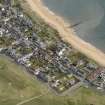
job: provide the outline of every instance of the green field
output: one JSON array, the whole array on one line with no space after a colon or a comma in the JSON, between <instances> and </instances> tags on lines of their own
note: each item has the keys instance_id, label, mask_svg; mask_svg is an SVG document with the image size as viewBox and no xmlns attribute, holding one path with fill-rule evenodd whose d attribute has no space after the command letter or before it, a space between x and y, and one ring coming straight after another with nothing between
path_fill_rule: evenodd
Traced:
<instances>
[{"instance_id":1,"label":"green field","mask_svg":"<svg viewBox=\"0 0 105 105\"><path fill-rule=\"evenodd\" d=\"M0 105L105 105L105 96L99 95L98 93L94 93L92 90L88 89L86 89L82 87L75 92L73 92L72 95L69 95L70 93L67 94L70 96L58 96L54 94L50 91L48 89L46 85L40 82L36 79L35 79L24 70L24 68L14 63L14 61L13 61L7 57L3 56L0 56ZM29 99L33 97L35 98L32 100ZM23 104L19 104L17 103L23 102ZM28 102L23 100L29 100Z\"/></svg>"}]
</instances>

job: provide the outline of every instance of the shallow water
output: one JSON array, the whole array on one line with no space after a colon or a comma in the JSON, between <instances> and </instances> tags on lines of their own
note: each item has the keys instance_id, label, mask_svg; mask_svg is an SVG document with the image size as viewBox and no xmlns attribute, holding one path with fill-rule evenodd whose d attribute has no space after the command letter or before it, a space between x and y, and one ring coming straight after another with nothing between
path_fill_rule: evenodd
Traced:
<instances>
[{"instance_id":1,"label":"shallow water","mask_svg":"<svg viewBox=\"0 0 105 105\"><path fill-rule=\"evenodd\" d=\"M74 28L77 33L78 36L88 42L92 44L96 47L100 49L105 52L105 0L42 0L45 5L51 10L56 13L60 16L64 17L65 20L69 22L70 22L71 25L77 24L79 24L74 27Z\"/></svg>"}]
</instances>

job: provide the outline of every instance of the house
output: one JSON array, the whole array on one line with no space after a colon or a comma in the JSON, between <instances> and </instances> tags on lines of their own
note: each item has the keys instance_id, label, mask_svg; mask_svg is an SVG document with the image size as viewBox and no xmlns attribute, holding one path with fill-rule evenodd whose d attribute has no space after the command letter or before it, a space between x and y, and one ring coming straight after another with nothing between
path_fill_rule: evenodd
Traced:
<instances>
[{"instance_id":1,"label":"house","mask_svg":"<svg viewBox=\"0 0 105 105\"><path fill-rule=\"evenodd\" d=\"M36 77L44 82L48 82L48 78L47 74L46 74L38 69L38 71L37 69L34 73Z\"/></svg>"},{"instance_id":2,"label":"house","mask_svg":"<svg viewBox=\"0 0 105 105\"><path fill-rule=\"evenodd\" d=\"M97 80L97 78L100 74L102 72L102 68L98 68L98 69L92 72L87 78L87 80L91 81L91 82L95 80L96 78Z\"/></svg>"},{"instance_id":3,"label":"house","mask_svg":"<svg viewBox=\"0 0 105 105\"><path fill-rule=\"evenodd\" d=\"M70 85L74 85L76 83L75 79L72 79L69 81Z\"/></svg>"}]
</instances>

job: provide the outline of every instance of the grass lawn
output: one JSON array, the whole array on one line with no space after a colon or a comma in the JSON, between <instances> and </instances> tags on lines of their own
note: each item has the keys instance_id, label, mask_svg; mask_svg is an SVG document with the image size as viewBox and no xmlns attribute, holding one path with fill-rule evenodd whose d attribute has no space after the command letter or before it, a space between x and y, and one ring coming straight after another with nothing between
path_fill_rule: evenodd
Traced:
<instances>
[{"instance_id":1,"label":"grass lawn","mask_svg":"<svg viewBox=\"0 0 105 105\"><path fill-rule=\"evenodd\" d=\"M92 90L81 87L81 88L74 93L73 92L71 96L61 96L63 97L59 96L55 96L50 94L45 96L38 99L36 99L34 100L29 102L29 103L23 105L105 105L105 96L99 95L99 94L92 91Z\"/></svg>"},{"instance_id":2,"label":"grass lawn","mask_svg":"<svg viewBox=\"0 0 105 105\"><path fill-rule=\"evenodd\" d=\"M82 87L76 91L71 94L73 95L65 96L57 96L50 91L48 91L48 88L43 84L29 75L24 69L24 68L16 64L10 59L9 58L4 56L0 56L0 105L16 105L20 102L31 98L32 97L36 97L42 95L40 94L44 94L44 95L38 98L36 98L26 103L22 104L23 105L105 105L105 96L99 95L99 93L96 93L89 89L84 88ZM70 94L69 92L68 94Z\"/></svg>"},{"instance_id":3,"label":"grass lawn","mask_svg":"<svg viewBox=\"0 0 105 105\"><path fill-rule=\"evenodd\" d=\"M16 105L16 103L34 96L37 96L43 93L43 92L47 92L47 89L36 80L29 75L24 69L24 68L14 63L14 61L13 61L7 57L3 56L0 56L0 105Z\"/></svg>"}]
</instances>

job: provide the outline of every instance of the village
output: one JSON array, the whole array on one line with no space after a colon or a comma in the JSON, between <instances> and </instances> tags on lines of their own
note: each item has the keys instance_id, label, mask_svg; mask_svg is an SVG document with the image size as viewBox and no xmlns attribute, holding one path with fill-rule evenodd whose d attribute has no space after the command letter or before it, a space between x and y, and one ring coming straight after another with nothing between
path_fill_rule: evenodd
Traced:
<instances>
[{"instance_id":1,"label":"village","mask_svg":"<svg viewBox=\"0 0 105 105\"><path fill-rule=\"evenodd\" d=\"M13 0L1 0L0 3L0 54L4 54L7 56L11 57L16 63L24 66L29 73L35 76L38 80L43 81L43 82L48 84L48 86L58 93L62 93L78 85L79 84L86 86L94 87L98 90L103 91L105 91L105 69L104 67L100 67L98 64L91 60L86 57L74 49L69 45L61 40L61 38L59 38L59 33L55 30L39 19L37 19L33 22L31 18L26 14L25 13L19 4L15 4Z\"/></svg>"}]
</instances>

